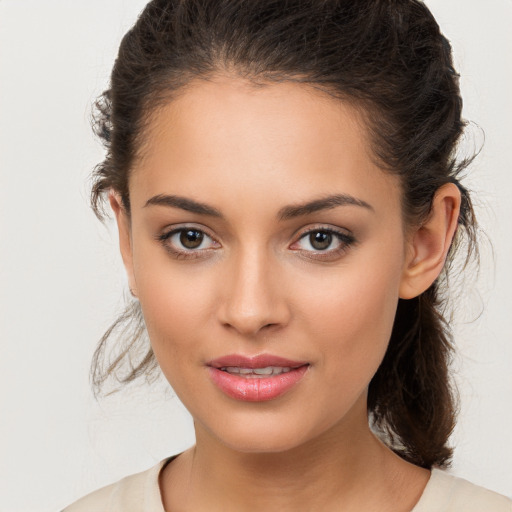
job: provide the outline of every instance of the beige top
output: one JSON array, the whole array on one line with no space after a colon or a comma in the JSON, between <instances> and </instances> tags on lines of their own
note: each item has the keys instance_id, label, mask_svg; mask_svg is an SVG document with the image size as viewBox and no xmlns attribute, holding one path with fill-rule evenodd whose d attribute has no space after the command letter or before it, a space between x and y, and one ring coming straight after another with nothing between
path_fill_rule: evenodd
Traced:
<instances>
[{"instance_id":1,"label":"beige top","mask_svg":"<svg viewBox=\"0 0 512 512\"><path fill-rule=\"evenodd\" d=\"M161 498L158 480L159 473L165 465L177 456L163 460L148 470L128 476L117 482L102 488L87 495L68 507L61 512L165 512ZM438 469L433 469L428 483L418 503L411 512L512 512L512 500L501 495L471 483L463 479L452 476Z\"/></svg>"}]
</instances>

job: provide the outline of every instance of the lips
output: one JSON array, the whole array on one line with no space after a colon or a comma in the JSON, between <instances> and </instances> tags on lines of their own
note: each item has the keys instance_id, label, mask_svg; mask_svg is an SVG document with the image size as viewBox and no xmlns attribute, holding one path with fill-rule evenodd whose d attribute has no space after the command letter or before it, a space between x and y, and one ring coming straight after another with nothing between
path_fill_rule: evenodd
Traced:
<instances>
[{"instance_id":1,"label":"lips","mask_svg":"<svg viewBox=\"0 0 512 512\"><path fill-rule=\"evenodd\" d=\"M214 384L229 397L239 400L254 402L272 400L284 394L293 388L303 378L309 367L308 362L291 360L276 356L265 354L254 357L250 357L234 354L215 359L207 363L210 376Z\"/></svg>"}]
</instances>

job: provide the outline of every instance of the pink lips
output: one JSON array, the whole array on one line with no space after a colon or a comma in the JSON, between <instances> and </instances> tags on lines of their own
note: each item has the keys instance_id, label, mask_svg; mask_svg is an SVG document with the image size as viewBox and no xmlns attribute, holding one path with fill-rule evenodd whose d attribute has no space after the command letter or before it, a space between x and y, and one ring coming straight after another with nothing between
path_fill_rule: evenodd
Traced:
<instances>
[{"instance_id":1,"label":"pink lips","mask_svg":"<svg viewBox=\"0 0 512 512\"><path fill-rule=\"evenodd\" d=\"M275 356L265 354L254 357L250 357L234 354L222 357L211 361L207 364L210 376L213 382L228 396L235 399L254 402L271 400L284 394L299 382L308 370L309 366L308 362L294 361Z\"/></svg>"}]
</instances>

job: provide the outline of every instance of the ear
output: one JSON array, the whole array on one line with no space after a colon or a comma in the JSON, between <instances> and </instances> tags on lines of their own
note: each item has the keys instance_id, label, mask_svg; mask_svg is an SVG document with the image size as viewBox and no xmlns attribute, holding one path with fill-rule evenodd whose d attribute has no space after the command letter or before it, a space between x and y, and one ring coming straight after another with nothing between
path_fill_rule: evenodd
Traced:
<instances>
[{"instance_id":1,"label":"ear","mask_svg":"<svg viewBox=\"0 0 512 512\"><path fill-rule=\"evenodd\" d=\"M131 236L130 219L122 200L121 195L113 190L111 190L109 194L109 202L116 218L118 230L119 238L120 251L127 274L130 291L133 296L137 297L137 289L133 269L132 243Z\"/></svg>"},{"instance_id":2,"label":"ear","mask_svg":"<svg viewBox=\"0 0 512 512\"><path fill-rule=\"evenodd\" d=\"M461 195L457 186L451 182L439 188L434 197L431 211L427 220L410 234L408 250L399 291L399 297L403 299L409 299L419 295L429 288L442 271L450 246L457 228L461 201Z\"/></svg>"}]
</instances>

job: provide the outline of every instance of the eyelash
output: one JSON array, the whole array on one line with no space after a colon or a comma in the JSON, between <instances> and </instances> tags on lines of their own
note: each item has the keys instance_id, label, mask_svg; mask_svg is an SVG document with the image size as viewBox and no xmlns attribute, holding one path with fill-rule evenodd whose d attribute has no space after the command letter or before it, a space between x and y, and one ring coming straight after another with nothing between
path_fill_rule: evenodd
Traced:
<instances>
[{"instance_id":1,"label":"eyelash","mask_svg":"<svg viewBox=\"0 0 512 512\"><path fill-rule=\"evenodd\" d=\"M204 230L191 226L183 226L157 236L157 240L161 242L164 247L171 255L177 259L194 259L203 256L205 252L212 250L212 249L199 249L180 250L173 247L169 242L174 235L189 231L200 233L209 238L218 245L220 245L217 241Z\"/></svg>"},{"instance_id":2,"label":"eyelash","mask_svg":"<svg viewBox=\"0 0 512 512\"><path fill-rule=\"evenodd\" d=\"M314 233L325 233L330 235L335 239L340 243L338 248L327 250L313 250L313 251L297 249L293 249L309 258L324 261L332 261L342 256L352 246L357 242L353 235L343 231L330 227L320 226L316 226L301 233L294 245L310 236Z\"/></svg>"},{"instance_id":3,"label":"eyelash","mask_svg":"<svg viewBox=\"0 0 512 512\"><path fill-rule=\"evenodd\" d=\"M350 247L356 243L354 236L345 232L339 231L331 227L318 226L307 230L300 234L297 240L292 246L314 233L326 233L338 240L340 246L335 249L325 250L315 250L293 249L308 258L319 260L332 260L336 259L345 253ZM183 226L157 236L156 238L173 257L177 259L194 259L202 257L207 252L213 250L212 248L204 249L195 249L183 250L177 249L169 243L170 239L175 235L188 231L199 233L209 238L215 243L221 245L217 241L204 230L190 226Z\"/></svg>"}]
</instances>

